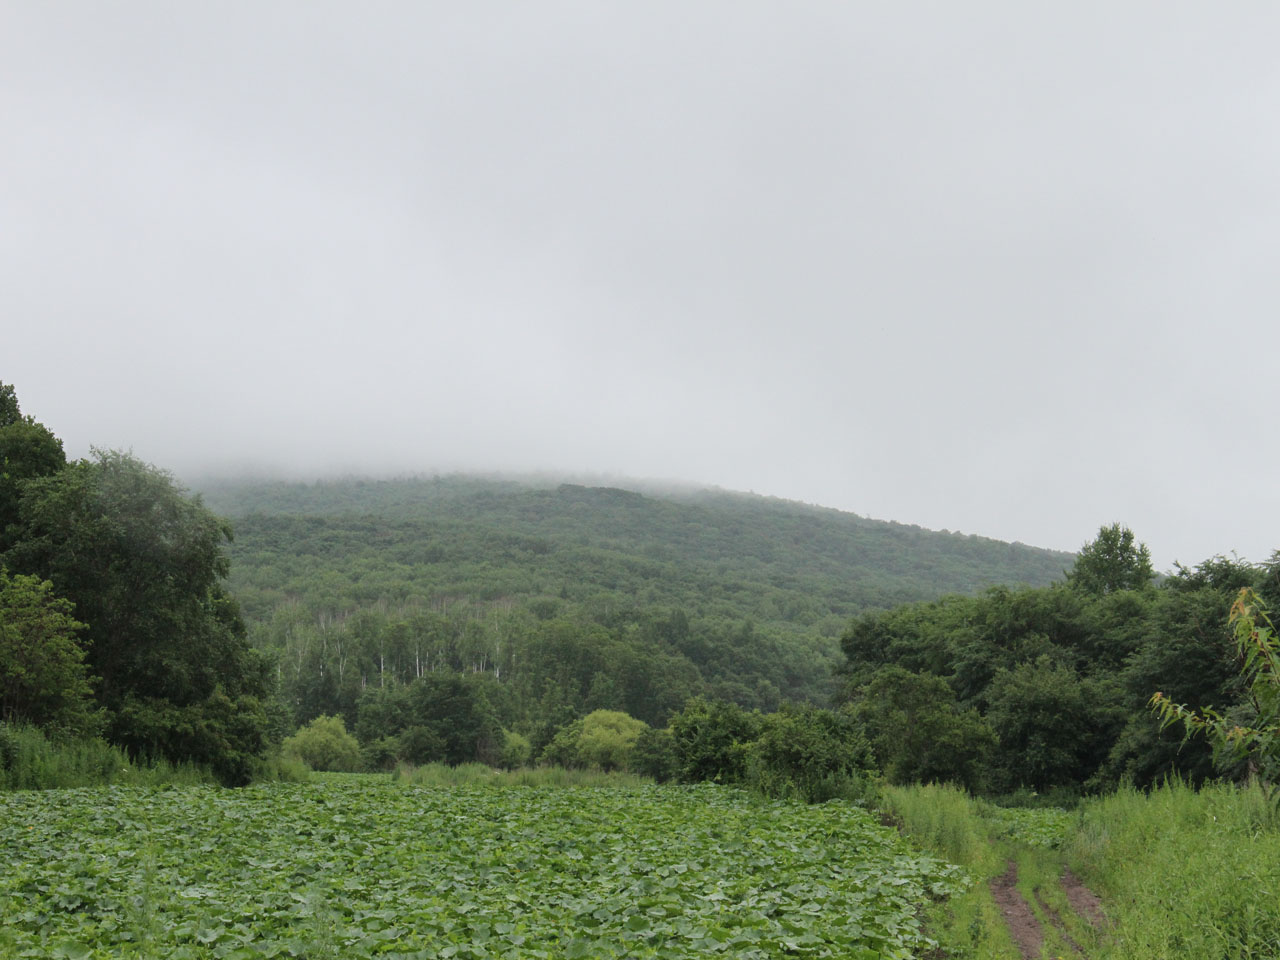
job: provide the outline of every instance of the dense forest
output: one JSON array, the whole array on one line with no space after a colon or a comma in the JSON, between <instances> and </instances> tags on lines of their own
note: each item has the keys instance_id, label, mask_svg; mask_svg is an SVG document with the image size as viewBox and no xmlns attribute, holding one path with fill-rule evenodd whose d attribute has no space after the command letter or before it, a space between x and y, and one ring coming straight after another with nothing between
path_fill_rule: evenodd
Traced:
<instances>
[{"instance_id":1,"label":"dense forest","mask_svg":"<svg viewBox=\"0 0 1280 960\"><path fill-rule=\"evenodd\" d=\"M1251 590L1250 610L1280 607L1280 554L1264 565L1219 556L1156 579L1145 547L1125 527L1110 524L1085 546L1065 582L1034 589L993 588L977 596L955 596L859 616L842 637L841 701L862 718L881 768L895 783L950 781L996 794L1017 790L1101 791L1124 783L1148 786L1173 773L1198 783L1215 774L1241 779L1256 771L1245 756L1214 755L1210 739L1186 737L1182 724L1163 730L1151 704L1156 693L1171 703L1210 707L1245 731L1265 708L1247 686L1252 667L1242 656L1229 615L1242 590Z\"/></svg>"},{"instance_id":2,"label":"dense forest","mask_svg":"<svg viewBox=\"0 0 1280 960\"><path fill-rule=\"evenodd\" d=\"M244 608L254 643L278 662L281 691L297 723L336 713L354 727L363 693L449 672L484 687L504 726L521 728L539 739L560 723L596 709L615 709L658 726L695 695L769 712L788 700L827 704L836 690L832 670L839 660L838 638L854 614L1004 583L1047 584L1071 565L1073 556L971 536L942 533L764 497L702 490L625 489L507 479L452 476L377 481L355 479L304 484L241 481L199 484L206 502L235 522L230 587Z\"/></svg>"},{"instance_id":3,"label":"dense forest","mask_svg":"<svg viewBox=\"0 0 1280 960\"><path fill-rule=\"evenodd\" d=\"M1260 611L1280 606L1280 562L1257 564L1219 557L1157 577L1145 547L1119 523L1104 527L1078 556L873 520L807 505L714 490L598 487L541 480L460 476L375 480L205 482L194 496L162 470L113 451L69 463L55 434L20 410L12 387L0 386L0 724L38 728L53 739L104 738L134 757L200 764L226 783L245 783L274 743L319 766L374 770L430 761L632 768L662 779L737 781L808 798L857 792L879 775L894 783L952 781L984 794L1100 791L1121 783L1149 785L1174 772L1197 783L1217 774L1240 779L1258 771L1256 756L1214 754L1206 739L1184 740L1179 705L1216 708L1208 717L1230 732L1267 722L1227 615L1243 589Z\"/></svg>"}]
</instances>

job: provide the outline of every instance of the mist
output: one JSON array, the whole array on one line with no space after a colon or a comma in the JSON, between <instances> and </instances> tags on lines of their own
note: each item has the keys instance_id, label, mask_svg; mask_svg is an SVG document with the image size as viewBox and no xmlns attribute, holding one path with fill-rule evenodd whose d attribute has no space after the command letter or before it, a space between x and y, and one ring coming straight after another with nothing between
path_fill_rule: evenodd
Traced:
<instances>
[{"instance_id":1,"label":"mist","mask_svg":"<svg viewBox=\"0 0 1280 960\"><path fill-rule=\"evenodd\" d=\"M1259 561L1280 545L1280 454L1261 438L1280 392L1265 364L1280 346L1276 322L1280 133L1270 118L1280 90L1279 11L1270 4L1086 3L1049 11L1023 5L656 3L625 9L573 3L498 6L392 3L69 4L10 6L0 13L0 114L12 136L0 159L0 376L77 457L93 446L127 449L186 478L251 471L301 478L464 471L528 471L688 481L812 502L882 518L1073 550L1112 520L1131 526L1162 568L1233 551Z\"/></svg>"}]
</instances>

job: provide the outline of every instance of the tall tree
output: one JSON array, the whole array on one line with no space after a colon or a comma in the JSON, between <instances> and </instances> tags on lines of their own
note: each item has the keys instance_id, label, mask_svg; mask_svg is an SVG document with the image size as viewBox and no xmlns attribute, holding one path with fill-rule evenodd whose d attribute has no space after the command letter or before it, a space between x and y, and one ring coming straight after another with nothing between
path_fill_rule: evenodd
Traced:
<instances>
[{"instance_id":1,"label":"tall tree","mask_svg":"<svg viewBox=\"0 0 1280 960\"><path fill-rule=\"evenodd\" d=\"M1100 595L1122 590L1141 589L1151 584L1154 574L1149 551L1145 544L1137 542L1133 532L1119 523L1101 527L1096 538L1082 547L1072 571L1068 575L1068 582L1086 592Z\"/></svg>"},{"instance_id":2,"label":"tall tree","mask_svg":"<svg viewBox=\"0 0 1280 960\"><path fill-rule=\"evenodd\" d=\"M3 557L13 569L45 578L76 604L77 615L88 624L89 666L101 680L97 696L107 712L109 737L136 752L211 763L228 782L245 780L248 760L263 747L268 676L264 659L248 646L238 606L222 587L229 568L224 546L230 538L229 526L183 492L170 475L125 453L100 452L51 476L25 481L20 507L23 536Z\"/></svg>"},{"instance_id":3,"label":"tall tree","mask_svg":"<svg viewBox=\"0 0 1280 960\"><path fill-rule=\"evenodd\" d=\"M13 386L0 382L0 553L5 550L20 537L19 518L19 502L24 482L33 478L51 475L62 469L66 463L62 442L44 426L33 419L22 415Z\"/></svg>"}]
</instances>

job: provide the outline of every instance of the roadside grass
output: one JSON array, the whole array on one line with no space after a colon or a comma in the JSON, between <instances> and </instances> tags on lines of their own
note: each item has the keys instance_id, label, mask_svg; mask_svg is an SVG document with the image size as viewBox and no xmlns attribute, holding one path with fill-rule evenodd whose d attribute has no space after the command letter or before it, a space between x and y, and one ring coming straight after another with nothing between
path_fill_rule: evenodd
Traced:
<instances>
[{"instance_id":1,"label":"roadside grass","mask_svg":"<svg viewBox=\"0 0 1280 960\"><path fill-rule=\"evenodd\" d=\"M1188 958L1223 958L1227 960L1275 960L1280 954L1280 817L1273 798L1257 786L1208 785L1198 791L1176 781L1145 793L1127 788L1084 805L1081 820L1063 848L1072 867L1106 899L1113 932L1098 960L1184 960Z\"/></svg>"},{"instance_id":2,"label":"roadside grass","mask_svg":"<svg viewBox=\"0 0 1280 960\"><path fill-rule=\"evenodd\" d=\"M1057 849L1074 816L1059 809L1010 809L972 798L959 786L932 785L883 788L882 805L905 833L924 848L966 868L975 882L963 893L931 906L925 921L941 947L938 955L953 960L1020 960L1020 954L991 891L990 882L1005 875L1011 862L1017 873L1016 887L1043 930L1043 957L1077 957L1076 944L1092 957L1098 938L1086 919L1076 916L1060 884L1064 859Z\"/></svg>"}]
</instances>

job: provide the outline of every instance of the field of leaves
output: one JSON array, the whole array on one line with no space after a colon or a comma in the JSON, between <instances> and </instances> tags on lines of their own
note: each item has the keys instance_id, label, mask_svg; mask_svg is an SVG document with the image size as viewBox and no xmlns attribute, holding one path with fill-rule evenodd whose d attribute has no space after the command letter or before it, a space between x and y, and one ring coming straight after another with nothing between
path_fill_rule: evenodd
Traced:
<instances>
[{"instance_id":1,"label":"field of leaves","mask_svg":"<svg viewBox=\"0 0 1280 960\"><path fill-rule=\"evenodd\" d=\"M622 789L461 787L450 789L402 787L383 778L350 776L227 791L206 786L151 790L110 788L0 794L0 956L79 958L416 958L779 957L908 958L928 945L916 919L924 900L952 892L965 882L959 869L918 854L864 811L840 802L813 807L765 801L715 786Z\"/></svg>"}]
</instances>

